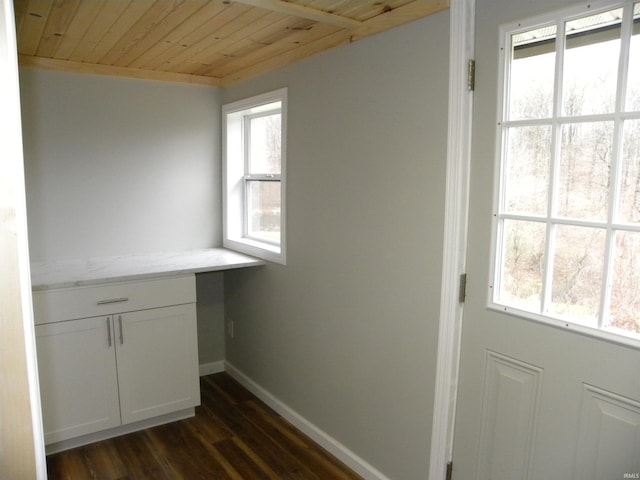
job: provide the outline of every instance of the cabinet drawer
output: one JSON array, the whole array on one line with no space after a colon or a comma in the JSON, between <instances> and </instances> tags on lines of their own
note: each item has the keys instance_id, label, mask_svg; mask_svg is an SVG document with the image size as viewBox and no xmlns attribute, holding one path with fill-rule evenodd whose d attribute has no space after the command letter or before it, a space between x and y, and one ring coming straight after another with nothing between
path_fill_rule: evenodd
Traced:
<instances>
[{"instance_id":1,"label":"cabinet drawer","mask_svg":"<svg viewBox=\"0 0 640 480\"><path fill-rule=\"evenodd\" d=\"M80 318L89 317L175 305L194 303L196 299L195 274L181 276L139 281L123 282L49 290L33 291L33 301L35 324L42 324Z\"/></svg>"}]
</instances>

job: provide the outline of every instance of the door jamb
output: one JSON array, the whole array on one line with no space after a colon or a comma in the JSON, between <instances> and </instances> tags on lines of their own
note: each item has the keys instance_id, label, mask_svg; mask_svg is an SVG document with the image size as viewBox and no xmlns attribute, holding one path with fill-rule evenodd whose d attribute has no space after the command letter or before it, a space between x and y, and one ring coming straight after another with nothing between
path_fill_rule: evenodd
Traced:
<instances>
[{"instance_id":1,"label":"door jamb","mask_svg":"<svg viewBox=\"0 0 640 480\"><path fill-rule=\"evenodd\" d=\"M14 7L12 0L0 0L0 102L3 106L0 116L0 143L3 147L3 157L0 167L0 212L0 255L3 269L0 273L0 298L0 386L0 476L45 480L47 475L38 378L32 305L27 229L26 208L17 47ZM8 438L12 439L6 446L1 443Z\"/></svg>"},{"instance_id":2,"label":"door jamb","mask_svg":"<svg viewBox=\"0 0 640 480\"><path fill-rule=\"evenodd\" d=\"M444 477L447 467L453 456L453 440L462 325L463 303L459 302L458 288L460 275L465 273L466 262L469 191L469 177L471 150L471 133L473 92L468 89L468 61L474 58L475 0L452 0L450 5L448 131L443 259L435 390L429 470L429 480L440 480Z\"/></svg>"}]
</instances>

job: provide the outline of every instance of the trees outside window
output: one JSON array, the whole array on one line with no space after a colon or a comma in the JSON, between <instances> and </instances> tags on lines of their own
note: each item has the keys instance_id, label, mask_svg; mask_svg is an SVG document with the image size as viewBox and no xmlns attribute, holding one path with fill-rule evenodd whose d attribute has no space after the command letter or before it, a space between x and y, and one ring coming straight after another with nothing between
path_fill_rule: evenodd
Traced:
<instances>
[{"instance_id":1,"label":"trees outside window","mask_svg":"<svg viewBox=\"0 0 640 480\"><path fill-rule=\"evenodd\" d=\"M640 3L622 2L594 11L591 6L570 17L520 25L504 32L504 79L500 121L500 165L499 192L495 216L496 259L491 301L493 306L545 321L550 319L640 339Z\"/></svg>"}]
</instances>

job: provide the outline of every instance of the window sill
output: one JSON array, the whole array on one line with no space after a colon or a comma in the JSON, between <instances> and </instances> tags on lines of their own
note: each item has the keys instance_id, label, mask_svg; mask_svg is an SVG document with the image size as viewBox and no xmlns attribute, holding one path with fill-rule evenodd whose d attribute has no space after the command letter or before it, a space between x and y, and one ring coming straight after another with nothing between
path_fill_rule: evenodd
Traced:
<instances>
[{"instance_id":1,"label":"window sill","mask_svg":"<svg viewBox=\"0 0 640 480\"><path fill-rule=\"evenodd\" d=\"M246 238L228 238L223 240L223 246L228 249L256 257L265 260L284 265L286 265L286 258L281 247L263 242Z\"/></svg>"}]
</instances>

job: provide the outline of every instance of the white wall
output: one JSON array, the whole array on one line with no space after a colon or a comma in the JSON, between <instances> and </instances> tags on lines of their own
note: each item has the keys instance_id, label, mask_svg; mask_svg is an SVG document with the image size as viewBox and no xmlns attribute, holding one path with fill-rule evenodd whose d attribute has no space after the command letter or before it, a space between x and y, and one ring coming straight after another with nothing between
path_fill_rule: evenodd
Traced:
<instances>
[{"instance_id":1,"label":"white wall","mask_svg":"<svg viewBox=\"0 0 640 480\"><path fill-rule=\"evenodd\" d=\"M229 272L225 277L225 307L227 318L234 321L235 338L227 338L226 359L247 376L391 479L416 480L427 477L434 388L443 240L447 118L449 12L444 12L224 90L224 103L288 85L288 265L270 264L257 270Z\"/></svg>"},{"instance_id":2,"label":"white wall","mask_svg":"<svg viewBox=\"0 0 640 480\"><path fill-rule=\"evenodd\" d=\"M20 70L30 254L32 260L56 260L148 252L221 246L220 90L213 88L109 77L63 73L24 68ZM224 360L224 334L222 273L198 276L198 321L201 363Z\"/></svg>"},{"instance_id":3,"label":"white wall","mask_svg":"<svg viewBox=\"0 0 640 480\"><path fill-rule=\"evenodd\" d=\"M31 254L33 260L48 260L207 247L221 244L220 149L219 89L108 77L64 73L22 68L21 73L22 104Z\"/></svg>"}]
</instances>

